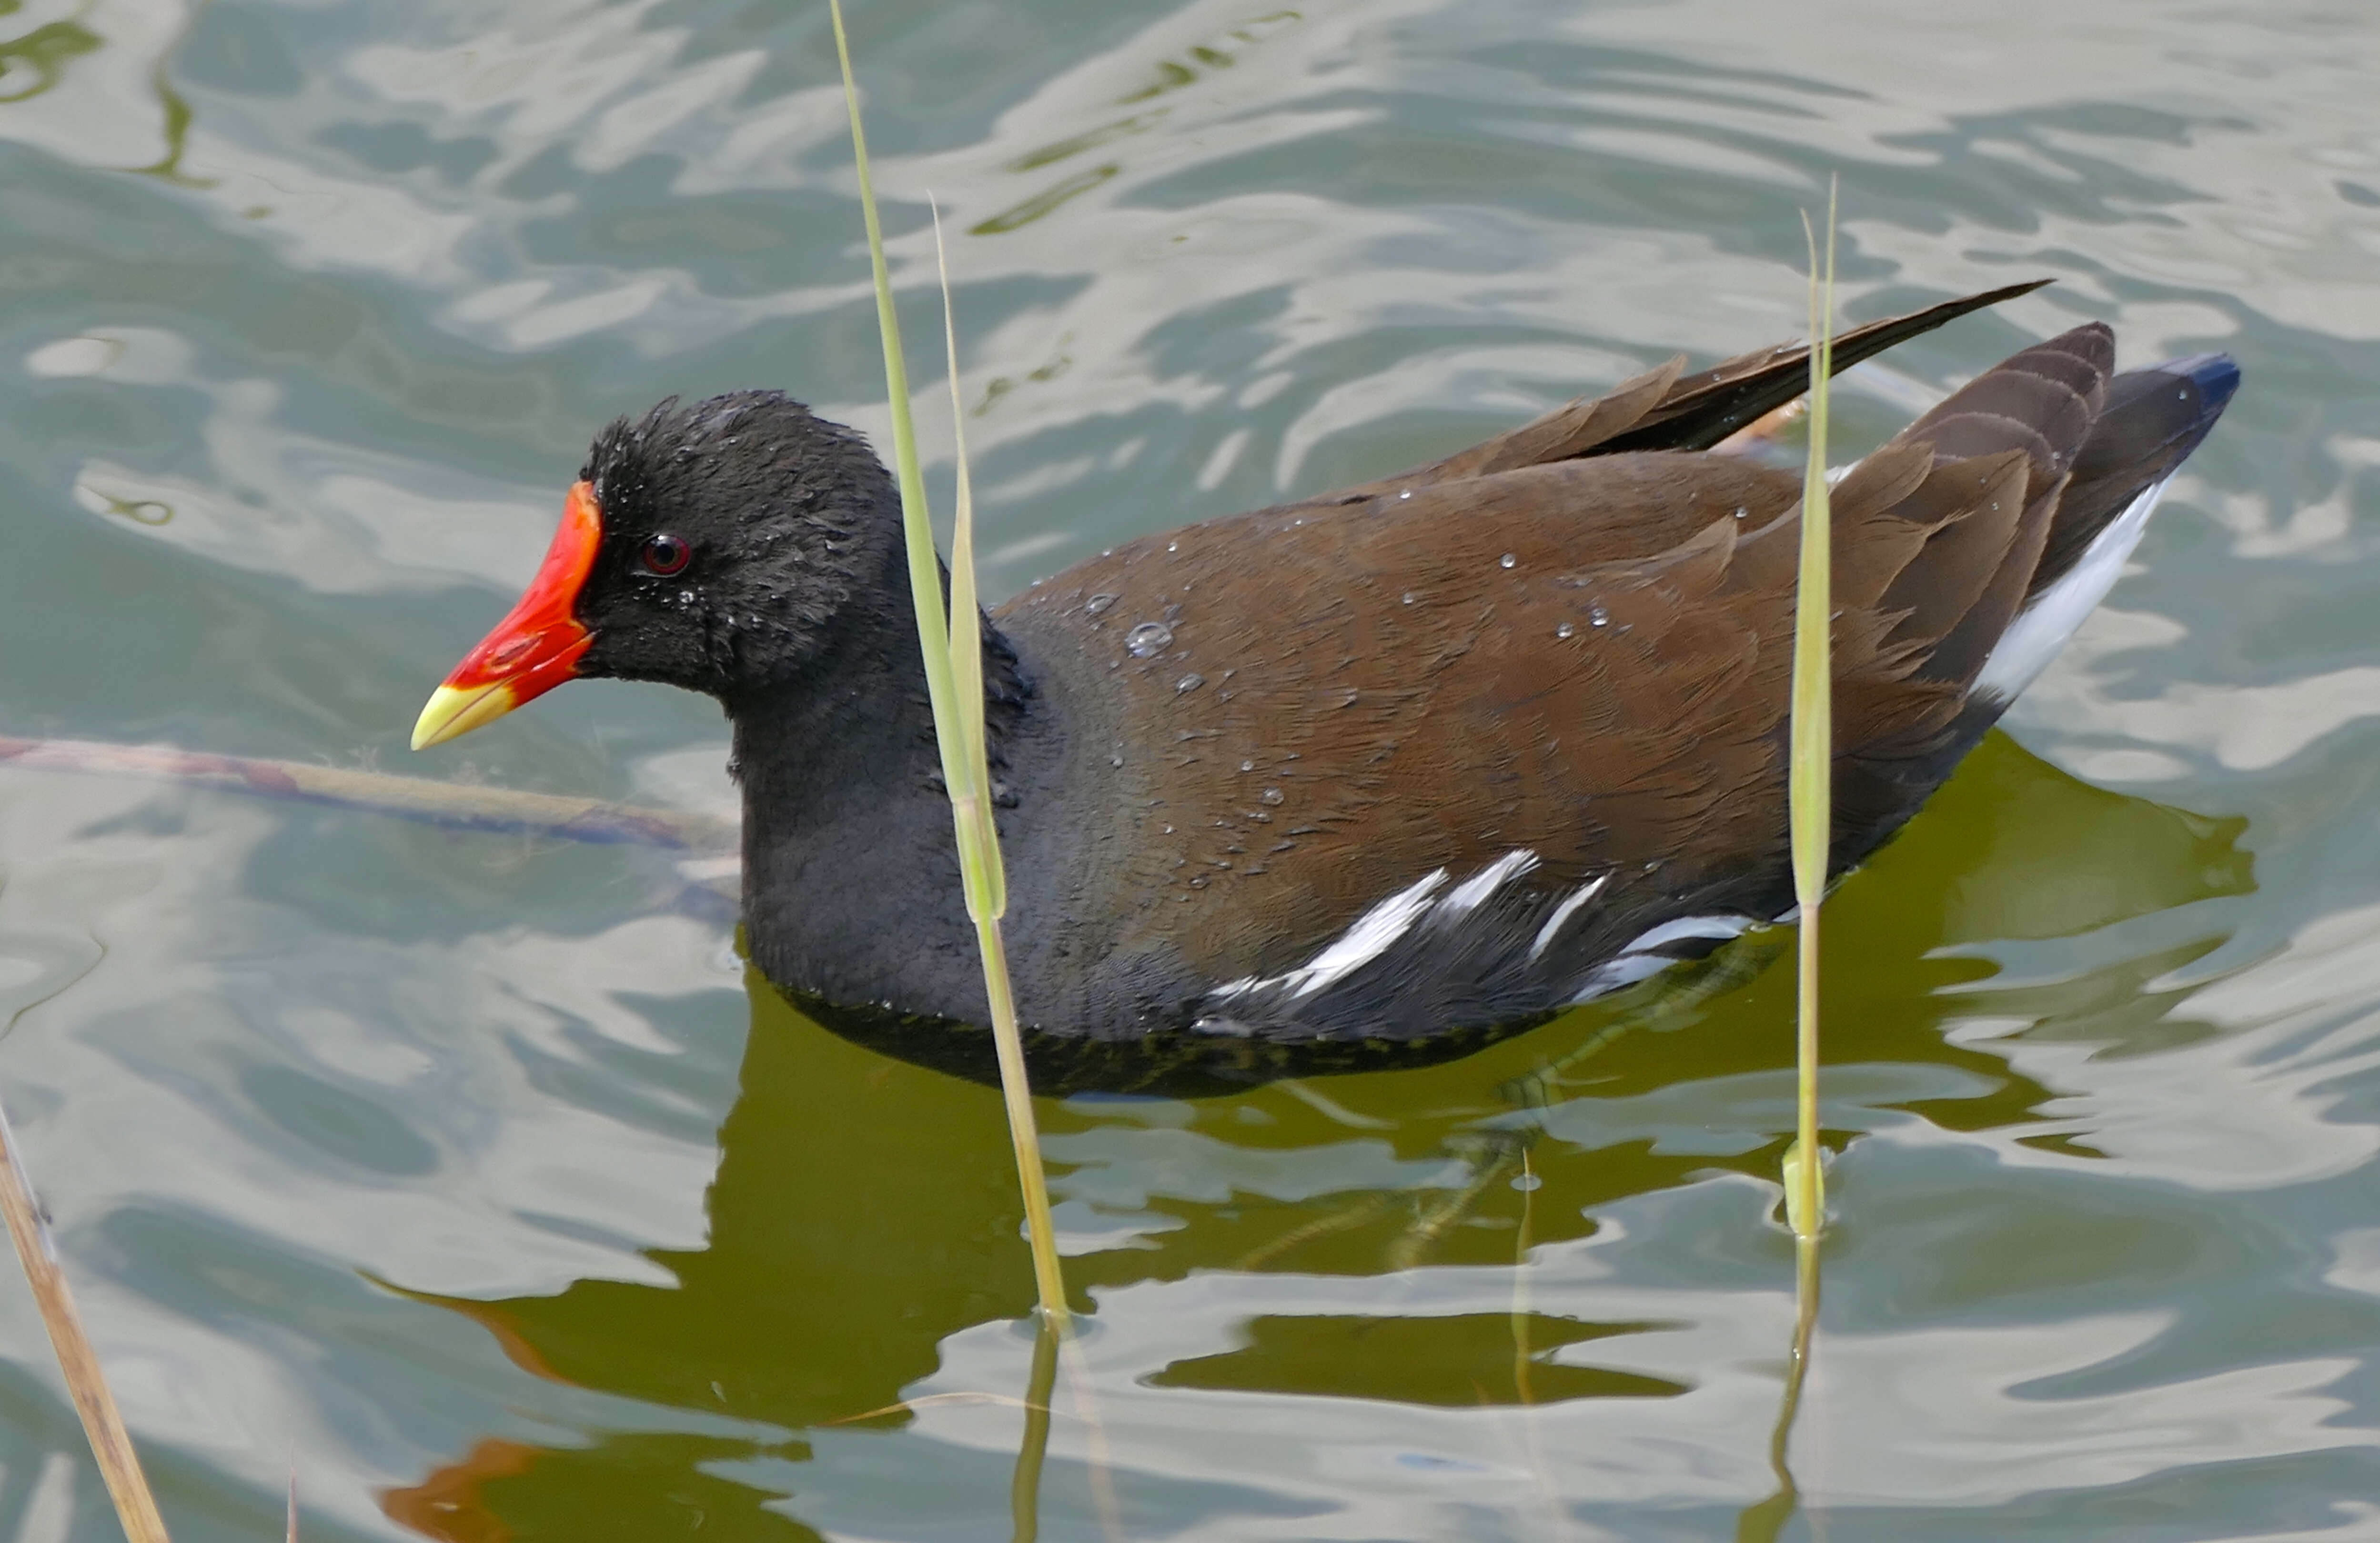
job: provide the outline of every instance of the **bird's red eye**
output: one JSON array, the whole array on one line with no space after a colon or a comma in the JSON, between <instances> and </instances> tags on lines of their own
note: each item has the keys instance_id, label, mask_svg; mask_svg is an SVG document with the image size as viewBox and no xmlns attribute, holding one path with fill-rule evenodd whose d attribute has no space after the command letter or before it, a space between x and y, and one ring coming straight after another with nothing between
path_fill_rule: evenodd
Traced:
<instances>
[{"instance_id":1,"label":"bird's red eye","mask_svg":"<svg viewBox=\"0 0 2380 1543\"><path fill-rule=\"evenodd\" d=\"M662 577L674 576L686 569L692 556L692 546L685 537L664 533L651 536L644 544L639 554L641 565L648 573Z\"/></svg>"}]
</instances>

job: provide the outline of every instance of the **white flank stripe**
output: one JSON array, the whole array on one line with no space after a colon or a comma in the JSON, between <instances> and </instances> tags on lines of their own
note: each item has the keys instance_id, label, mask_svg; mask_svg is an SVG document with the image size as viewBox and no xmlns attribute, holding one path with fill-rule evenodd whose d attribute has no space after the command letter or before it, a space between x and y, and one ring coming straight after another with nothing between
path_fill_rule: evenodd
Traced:
<instances>
[{"instance_id":1,"label":"white flank stripe","mask_svg":"<svg viewBox=\"0 0 2380 1543\"><path fill-rule=\"evenodd\" d=\"M1239 996L1260 991L1281 990L1295 997L1313 994L1378 957L1414 926L1449 874L1441 867L1366 911L1345 932L1304 966L1274 978L1245 977L1219 987L1211 995L1217 998Z\"/></svg>"},{"instance_id":2,"label":"white flank stripe","mask_svg":"<svg viewBox=\"0 0 2380 1543\"><path fill-rule=\"evenodd\" d=\"M1508 853L1451 891L1438 903L1440 915L1450 920L1458 918L1475 910L1506 882L1536 867L1538 861L1534 850L1523 849Z\"/></svg>"},{"instance_id":3,"label":"white flank stripe","mask_svg":"<svg viewBox=\"0 0 2380 1543\"><path fill-rule=\"evenodd\" d=\"M1730 939L1741 934L1750 924L1749 919L1741 916L1715 915L1678 919L1653 928L1628 943L1621 951L1623 955L1652 952L1667 944L1683 939Z\"/></svg>"},{"instance_id":4,"label":"white flank stripe","mask_svg":"<svg viewBox=\"0 0 2380 1543\"><path fill-rule=\"evenodd\" d=\"M1973 692L2010 701L2034 681L2112 588L2144 532L2146 524L2170 479L2169 476L2143 490L2128 508L2098 535L2075 565L2033 601L2003 633L1975 681Z\"/></svg>"},{"instance_id":5,"label":"white flank stripe","mask_svg":"<svg viewBox=\"0 0 2380 1543\"><path fill-rule=\"evenodd\" d=\"M1486 903L1500 886L1538 865L1536 852L1523 848L1507 853L1440 898L1437 895L1450 875L1442 867L1375 906L1305 965L1274 978L1244 977L1218 987L1209 995L1214 999L1242 997L1257 992L1280 992L1291 997L1310 996L1379 957L1414 928L1427 912L1446 921L1458 921ZM1565 904L1573 907L1603 881L1599 880Z\"/></svg>"},{"instance_id":6,"label":"white flank stripe","mask_svg":"<svg viewBox=\"0 0 2380 1543\"><path fill-rule=\"evenodd\" d=\"M1564 926L1583 905L1594 897L1609 881L1611 874L1606 873L1583 885L1561 901L1540 929L1532 946L1529 958L1534 961L1546 952Z\"/></svg>"},{"instance_id":7,"label":"white flank stripe","mask_svg":"<svg viewBox=\"0 0 2380 1543\"><path fill-rule=\"evenodd\" d=\"M1282 980L1294 996L1310 995L1380 955L1413 925L1448 875L1441 867L1366 912L1351 928L1307 964Z\"/></svg>"},{"instance_id":8,"label":"white flank stripe","mask_svg":"<svg viewBox=\"0 0 2380 1543\"><path fill-rule=\"evenodd\" d=\"M1650 977L1676 961L1648 954L1622 954L1592 971L1580 990L1571 1000L1571 1006L1584 1003Z\"/></svg>"},{"instance_id":9,"label":"white flank stripe","mask_svg":"<svg viewBox=\"0 0 2380 1543\"><path fill-rule=\"evenodd\" d=\"M1680 961L1656 951L1665 945L1686 939L1731 940L1753 924L1748 917L1713 914L1679 919L1656 926L1631 941L1622 951L1590 972L1571 1003L1580 1004L1645 979Z\"/></svg>"}]
</instances>

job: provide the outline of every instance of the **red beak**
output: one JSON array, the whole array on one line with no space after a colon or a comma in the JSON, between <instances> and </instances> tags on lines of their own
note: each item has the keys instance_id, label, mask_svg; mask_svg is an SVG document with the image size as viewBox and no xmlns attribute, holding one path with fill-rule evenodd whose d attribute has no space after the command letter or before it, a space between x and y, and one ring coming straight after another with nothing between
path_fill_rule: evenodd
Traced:
<instances>
[{"instance_id":1,"label":"red beak","mask_svg":"<svg viewBox=\"0 0 2380 1543\"><path fill-rule=\"evenodd\" d=\"M417 751L464 734L510 711L576 675L577 663L593 640L574 615L575 606L601 543L600 510L590 483L579 481L569 489L560 527L531 585L511 611L460 663L431 697L413 731L412 747Z\"/></svg>"}]
</instances>

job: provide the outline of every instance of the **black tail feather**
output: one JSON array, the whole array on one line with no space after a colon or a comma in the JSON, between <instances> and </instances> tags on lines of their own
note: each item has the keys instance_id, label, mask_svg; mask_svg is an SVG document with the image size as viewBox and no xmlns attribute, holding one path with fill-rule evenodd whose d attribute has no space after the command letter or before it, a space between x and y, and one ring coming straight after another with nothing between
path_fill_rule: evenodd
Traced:
<instances>
[{"instance_id":1,"label":"black tail feather","mask_svg":"<svg viewBox=\"0 0 2380 1543\"><path fill-rule=\"evenodd\" d=\"M2207 435L2239 387L2241 372L2229 356L2209 353L2169 361L2117 376L2107 383L2106 401L2075 462L2049 541L2037 566L2029 590L2035 595L2070 571L2100 532L2149 487L2168 477Z\"/></svg>"}]
</instances>

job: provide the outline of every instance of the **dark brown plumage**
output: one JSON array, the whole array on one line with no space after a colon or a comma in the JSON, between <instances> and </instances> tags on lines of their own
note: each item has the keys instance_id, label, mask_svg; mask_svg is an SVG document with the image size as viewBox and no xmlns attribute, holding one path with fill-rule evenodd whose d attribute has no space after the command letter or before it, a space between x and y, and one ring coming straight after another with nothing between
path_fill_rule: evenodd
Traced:
<instances>
[{"instance_id":1,"label":"dark brown plumage","mask_svg":"<svg viewBox=\"0 0 2380 1543\"><path fill-rule=\"evenodd\" d=\"M1259 1066L1248 1045L1455 1044L1623 984L1790 910L1783 755L1800 479L1707 447L1803 389L1805 355L1768 349L1688 378L1680 360L1433 464L1336 494L1143 538L1040 584L990 616L994 734L1011 879L1010 944L1023 1015L1077 1060L1161 1044L1172 1086ZM586 473L602 531L575 615L591 639L577 671L673 680L720 695L734 719L746 796L746 917L755 963L832 1021L919 1057L980 1070L982 996L958 899L887 478L856 440L779 397L748 392L607 429ZM1961 389L1841 478L1836 489L1836 871L1856 863L1910 816L2112 582L2162 481L2215 421L2238 373L2213 356L2114 377L2112 334L2095 323L2026 350ZM1843 364L2029 284L1857 329L1840 346ZM684 576L638 570L662 538L698 554Z\"/></svg>"}]
</instances>

